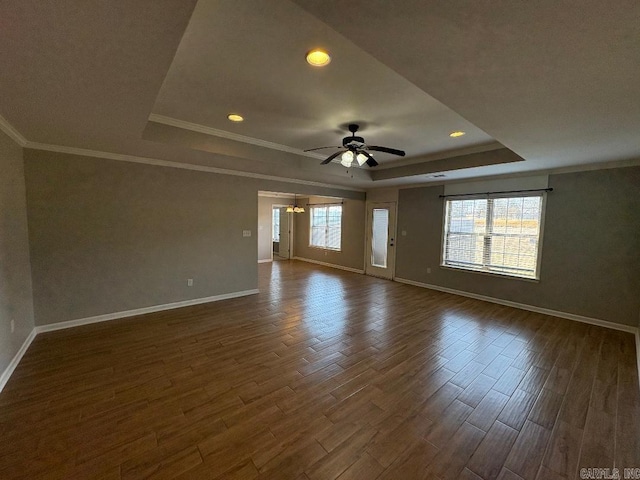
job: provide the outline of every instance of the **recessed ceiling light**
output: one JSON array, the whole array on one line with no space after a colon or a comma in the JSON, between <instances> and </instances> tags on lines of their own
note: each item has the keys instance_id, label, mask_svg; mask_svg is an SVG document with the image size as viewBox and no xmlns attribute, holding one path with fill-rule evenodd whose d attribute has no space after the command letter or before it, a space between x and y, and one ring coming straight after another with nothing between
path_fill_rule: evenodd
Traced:
<instances>
[{"instance_id":1,"label":"recessed ceiling light","mask_svg":"<svg viewBox=\"0 0 640 480\"><path fill-rule=\"evenodd\" d=\"M241 122L245 119L240 115L236 114L229 114L227 117L230 121L235 122Z\"/></svg>"},{"instance_id":2,"label":"recessed ceiling light","mask_svg":"<svg viewBox=\"0 0 640 480\"><path fill-rule=\"evenodd\" d=\"M450 133L449 136L453 138L460 137L464 135L465 135L466 132L462 131L454 131Z\"/></svg>"},{"instance_id":3,"label":"recessed ceiling light","mask_svg":"<svg viewBox=\"0 0 640 480\"><path fill-rule=\"evenodd\" d=\"M331 58L327 51L317 48L319 49L314 49L310 51L306 54L306 60L310 65L320 67L325 66L329 64L331 60Z\"/></svg>"}]
</instances>

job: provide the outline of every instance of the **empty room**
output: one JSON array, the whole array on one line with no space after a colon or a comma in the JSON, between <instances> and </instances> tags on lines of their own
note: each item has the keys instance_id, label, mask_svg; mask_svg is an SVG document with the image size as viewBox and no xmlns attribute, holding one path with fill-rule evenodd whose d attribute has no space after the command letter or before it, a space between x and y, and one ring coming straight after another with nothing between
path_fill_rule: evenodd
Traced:
<instances>
[{"instance_id":1,"label":"empty room","mask_svg":"<svg viewBox=\"0 0 640 480\"><path fill-rule=\"evenodd\" d=\"M481 480L640 479L640 29L640 2L630 0L505 2L246 0L5 0L0 5L0 479L104 479Z\"/></svg>"}]
</instances>

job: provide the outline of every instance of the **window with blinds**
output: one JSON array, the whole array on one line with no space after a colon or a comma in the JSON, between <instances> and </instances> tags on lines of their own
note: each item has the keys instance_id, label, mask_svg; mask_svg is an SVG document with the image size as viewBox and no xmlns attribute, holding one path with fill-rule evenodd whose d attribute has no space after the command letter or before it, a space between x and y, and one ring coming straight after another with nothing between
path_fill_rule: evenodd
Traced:
<instances>
[{"instance_id":1,"label":"window with blinds","mask_svg":"<svg viewBox=\"0 0 640 480\"><path fill-rule=\"evenodd\" d=\"M311 207L310 212L310 246L340 251L341 247L341 231L342 209L342 205L325 205Z\"/></svg>"},{"instance_id":2,"label":"window with blinds","mask_svg":"<svg viewBox=\"0 0 640 480\"><path fill-rule=\"evenodd\" d=\"M543 196L540 194L532 196L505 197L446 200L443 242L442 266L534 279L539 278L539 248L542 216Z\"/></svg>"}]
</instances>

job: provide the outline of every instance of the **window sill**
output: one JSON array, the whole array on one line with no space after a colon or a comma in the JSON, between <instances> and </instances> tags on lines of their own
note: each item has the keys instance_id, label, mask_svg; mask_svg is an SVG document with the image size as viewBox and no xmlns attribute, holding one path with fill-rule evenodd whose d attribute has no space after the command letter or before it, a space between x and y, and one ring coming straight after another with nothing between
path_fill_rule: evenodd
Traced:
<instances>
[{"instance_id":1,"label":"window sill","mask_svg":"<svg viewBox=\"0 0 640 480\"><path fill-rule=\"evenodd\" d=\"M455 267L447 265L440 265L440 268L453 271L471 273L478 274L486 276L494 277L517 280L534 283L539 283L541 279L537 278L531 278L518 276L514 275L510 275L505 273L493 272L482 271L468 268L460 267Z\"/></svg>"}]
</instances>

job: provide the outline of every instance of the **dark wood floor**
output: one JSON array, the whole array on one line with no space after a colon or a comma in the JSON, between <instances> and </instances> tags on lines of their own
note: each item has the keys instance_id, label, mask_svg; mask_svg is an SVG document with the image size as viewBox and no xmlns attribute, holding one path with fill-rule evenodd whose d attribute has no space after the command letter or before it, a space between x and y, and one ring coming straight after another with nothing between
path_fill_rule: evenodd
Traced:
<instances>
[{"instance_id":1,"label":"dark wood floor","mask_svg":"<svg viewBox=\"0 0 640 480\"><path fill-rule=\"evenodd\" d=\"M544 479L579 478L579 468L640 467L640 397L633 335L387 281L296 262L278 262L260 265L260 295L38 335L0 397L0 478L41 478L322 479Z\"/></svg>"}]
</instances>

